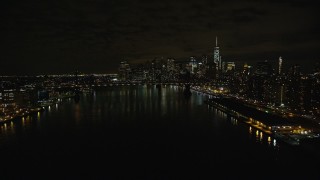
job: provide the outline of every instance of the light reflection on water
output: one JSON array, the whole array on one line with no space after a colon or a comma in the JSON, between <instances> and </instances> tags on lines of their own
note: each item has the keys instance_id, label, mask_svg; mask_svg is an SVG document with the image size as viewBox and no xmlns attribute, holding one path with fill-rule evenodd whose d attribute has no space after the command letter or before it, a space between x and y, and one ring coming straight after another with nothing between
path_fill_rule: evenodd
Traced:
<instances>
[{"instance_id":1,"label":"light reflection on water","mask_svg":"<svg viewBox=\"0 0 320 180\"><path fill-rule=\"evenodd\" d=\"M182 92L183 88L176 86L169 86L163 87L159 90L154 86L149 87L144 85L142 88L134 88L128 87L122 90L115 90L104 92L102 92L108 99L111 103L107 103L106 108L110 111L118 111L117 114L132 114L134 111L136 114L143 113L156 113L159 109L161 112L161 116L165 116L170 113L169 109L174 108L178 108L181 106L181 102L175 100L179 94L172 92ZM0 135L4 134L14 134L15 132L14 123L20 123L24 129L32 126L33 117L27 115L19 120L6 123L0 125L1 129ZM99 96L101 96L101 92L93 91L93 94L84 94L81 101L95 104L92 113L96 115L93 116L101 118L106 110L95 103L100 102ZM75 103L69 98L65 101L61 99L60 102L62 106L69 106L73 104L74 108L74 118L77 125L81 124L81 120L84 110L81 103ZM37 127L41 129L40 120L49 116L53 113L54 115L64 108L60 109L58 103L56 103L53 110L51 106L47 107L45 112L38 112L34 119L38 120ZM225 120L229 120L233 126L238 126L239 121L236 117L231 117L226 113L220 110L213 108L208 105L206 105L208 109L214 109L213 113L219 117L218 119ZM275 146L277 145L276 140L268 136L264 136L264 133L257 130L255 130L256 143L260 142ZM191 106L199 106L203 105L204 100L208 98L208 95L193 92L193 94L188 104ZM142 101L133 102L132 99L135 99L140 96L144 97ZM247 134L252 135L253 128L250 125ZM158 99L156 104L154 99ZM93 101L89 101L91 97Z\"/></svg>"},{"instance_id":2,"label":"light reflection on water","mask_svg":"<svg viewBox=\"0 0 320 180\"><path fill-rule=\"evenodd\" d=\"M271 145L271 141L272 141L270 136L268 136L268 140L266 141L268 141L268 145Z\"/></svg>"},{"instance_id":3,"label":"light reflection on water","mask_svg":"<svg viewBox=\"0 0 320 180\"><path fill-rule=\"evenodd\" d=\"M253 126L247 125L243 122L242 121L242 125L245 126L249 127L249 131L248 132L250 138L253 134L253 131L255 131L255 142L257 143L261 143L269 145L267 146L273 145L271 146L279 148L277 145L276 140L269 135L268 135L261 131L252 127ZM225 112L215 108L212 109L214 109L214 113L220 117L224 120L228 121L228 117L230 117L229 119L232 125L237 126L239 121L236 117L231 116L226 113ZM208 108L213 108L208 105L207 109ZM239 128L241 128L240 126Z\"/></svg>"},{"instance_id":4,"label":"light reflection on water","mask_svg":"<svg viewBox=\"0 0 320 180\"><path fill-rule=\"evenodd\" d=\"M67 146L66 148L76 149L81 155L86 154L104 154L109 150L111 155L123 156L120 152L135 154L142 156L147 152L151 154L164 154L162 158L166 160L171 160L172 156L184 158L198 159L191 154L202 154L206 161L222 163L226 161L241 161L241 157L245 156L257 163L261 160L253 158L257 157L270 161L277 159L279 155L275 153L274 149L279 150L279 143L270 135L264 133L245 123L240 119L231 116L222 111L206 105L204 101L208 96L193 92L191 97L187 98L183 96L183 89L176 86L162 87L160 91L154 86L143 86L139 87L114 87L95 91L91 94L82 95L78 104L71 99L64 100L60 103L43 112L8 123L1 124L0 144L5 141L11 141L10 134L19 137L37 139L41 142L46 142L46 139L40 139L44 136L52 140L44 146L34 144L35 148L45 146L48 153L42 154L52 154L50 148ZM67 155L57 152L61 159ZM54 141L58 135L60 141ZM89 144L88 149L81 150ZM14 148L14 143L8 144ZM233 149L237 151L230 154ZM70 145L75 145L75 148Z\"/></svg>"},{"instance_id":5,"label":"light reflection on water","mask_svg":"<svg viewBox=\"0 0 320 180\"><path fill-rule=\"evenodd\" d=\"M11 135L15 133L14 124L12 121L11 122L7 122L1 125L1 129L0 134L1 136L2 133L6 135Z\"/></svg>"}]
</instances>

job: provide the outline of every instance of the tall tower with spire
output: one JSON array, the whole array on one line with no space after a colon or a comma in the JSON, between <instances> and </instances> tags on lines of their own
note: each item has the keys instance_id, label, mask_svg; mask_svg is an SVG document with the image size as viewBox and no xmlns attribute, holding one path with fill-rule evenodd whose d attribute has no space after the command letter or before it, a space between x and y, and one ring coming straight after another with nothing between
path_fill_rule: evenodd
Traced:
<instances>
[{"instance_id":1,"label":"tall tower with spire","mask_svg":"<svg viewBox=\"0 0 320 180\"><path fill-rule=\"evenodd\" d=\"M216 43L214 49L214 62L217 76L219 76L220 71L221 73L222 68L222 64L221 59L220 52L218 44L218 39L216 35Z\"/></svg>"},{"instance_id":2,"label":"tall tower with spire","mask_svg":"<svg viewBox=\"0 0 320 180\"><path fill-rule=\"evenodd\" d=\"M279 58L278 72L279 75L281 75L282 71L282 65L283 61L281 55Z\"/></svg>"},{"instance_id":3,"label":"tall tower with spire","mask_svg":"<svg viewBox=\"0 0 320 180\"><path fill-rule=\"evenodd\" d=\"M220 56L218 44L218 39L216 36L216 43L214 49L214 62L216 66L216 70L219 70L220 64Z\"/></svg>"}]
</instances>

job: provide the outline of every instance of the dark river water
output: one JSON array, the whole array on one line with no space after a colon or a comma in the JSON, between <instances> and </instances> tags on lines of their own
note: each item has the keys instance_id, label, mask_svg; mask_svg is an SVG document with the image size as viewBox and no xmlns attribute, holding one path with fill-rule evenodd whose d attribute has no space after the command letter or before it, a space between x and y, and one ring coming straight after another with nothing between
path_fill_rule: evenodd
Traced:
<instances>
[{"instance_id":1,"label":"dark river water","mask_svg":"<svg viewBox=\"0 0 320 180\"><path fill-rule=\"evenodd\" d=\"M43 112L0 125L0 179L31 179L35 178L48 179L166 179L237 179L241 178L252 179L300 177L304 179L319 179L320 169L319 147L309 143L303 146L296 147L285 144L216 109L207 106L204 102L209 96L195 92L189 97L184 96L183 89L175 86L168 86L158 89L154 86L131 86L126 87L111 87L97 90L91 93L81 95L79 103L72 99L65 99L58 103L47 108Z\"/></svg>"}]
</instances>

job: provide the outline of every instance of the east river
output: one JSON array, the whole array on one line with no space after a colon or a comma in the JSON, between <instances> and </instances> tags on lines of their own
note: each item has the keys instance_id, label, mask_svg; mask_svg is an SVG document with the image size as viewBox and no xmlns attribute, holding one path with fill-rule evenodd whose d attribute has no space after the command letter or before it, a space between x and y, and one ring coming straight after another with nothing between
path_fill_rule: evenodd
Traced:
<instances>
[{"instance_id":1,"label":"east river","mask_svg":"<svg viewBox=\"0 0 320 180\"><path fill-rule=\"evenodd\" d=\"M175 86L167 86L159 89L154 86L125 86L121 87L110 87L96 90L90 93L82 94L78 102L73 99L65 99L56 104L46 107L45 111L0 125L0 179L30 179L34 178L49 179L168 179L174 179L241 178L252 179L301 177L302 179L311 178L319 179L320 175L319 162L319 142L309 143L299 146L292 146L263 133L236 119L203 103L209 96L193 91L190 97L185 96L182 88Z\"/></svg>"}]
</instances>

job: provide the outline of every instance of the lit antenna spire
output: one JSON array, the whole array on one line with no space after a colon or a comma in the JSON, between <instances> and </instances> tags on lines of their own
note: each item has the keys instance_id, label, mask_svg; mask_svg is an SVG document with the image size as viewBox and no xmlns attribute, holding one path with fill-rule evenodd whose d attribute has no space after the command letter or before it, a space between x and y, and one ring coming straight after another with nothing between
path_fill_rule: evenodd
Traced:
<instances>
[{"instance_id":1,"label":"lit antenna spire","mask_svg":"<svg viewBox=\"0 0 320 180\"><path fill-rule=\"evenodd\" d=\"M279 68L278 71L280 75L282 70L282 65L283 61L281 55L279 58Z\"/></svg>"},{"instance_id":2,"label":"lit antenna spire","mask_svg":"<svg viewBox=\"0 0 320 180\"><path fill-rule=\"evenodd\" d=\"M218 39L216 35L216 48L218 45Z\"/></svg>"}]
</instances>

